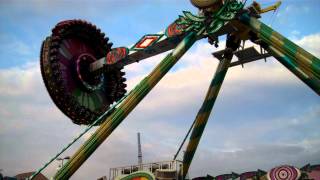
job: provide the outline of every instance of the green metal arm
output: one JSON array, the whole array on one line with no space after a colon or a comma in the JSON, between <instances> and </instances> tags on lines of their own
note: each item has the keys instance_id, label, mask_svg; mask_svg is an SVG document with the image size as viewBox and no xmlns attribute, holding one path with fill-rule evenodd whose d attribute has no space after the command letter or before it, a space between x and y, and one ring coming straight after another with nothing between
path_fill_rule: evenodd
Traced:
<instances>
[{"instance_id":1,"label":"green metal arm","mask_svg":"<svg viewBox=\"0 0 320 180\"><path fill-rule=\"evenodd\" d=\"M282 53L274 47L272 46L270 46L265 49L282 64L294 74L302 81L307 85L319 95L320 95L320 80L314 77L310 76L309 76L303 72L303 71L299 66L298 64L293 61L288 57L284 54Z\"/></svg>"},{"instance_id":2,"label":"green metal arm","mask_svg":"<svg viewBox=\"0 0 320 180\"><path fill-rule=\"evenodd\" d=\"M316 57L297 45L257 19L253 17L251 17L247 14L240 15L240 21L244 24L248 26L253 32L257 34L260 39L265 43L266 43L268 47L264 47L272 54L293 73L297 76L306 84L312 89L320 96L319 81L320 83L320 59Z\"/></svg>"},{"instance_id":3,"label":"green metal arm","mask_svg":"<svg viewBox=\"0 0 320 180\"><path fill-rule=\"evenodd\" d=\"M184 180L187 174L194 155L198 146L200 140L206 125L212 109L219 92L226 74L230 63L232 58L232 56L224 58L222 61L220 61L213 79L212 80L205 99L196 117L195 123L194 125L186 151L184 155L183 162L183 171L179 173L182 174Z\"/></svg>"},{"instance_id":4,"label":"green metal arm","mask_svg":"<svg viewBox=\"0 0 320 180\"><path fill-rule=\"evenodd\" d=\"M73 175L76 171L92 154L104 141L116 128L125 118L139 103L151 90L171 68L194 43L197 39L195 32L190 32L179 44L171 53L167 55L157 67L143 80L134 88L128 96L121 104L101 125L96 131L78 150L71 158L57 173L53 179L67 179Z\"/></svg>"}]
</instances>

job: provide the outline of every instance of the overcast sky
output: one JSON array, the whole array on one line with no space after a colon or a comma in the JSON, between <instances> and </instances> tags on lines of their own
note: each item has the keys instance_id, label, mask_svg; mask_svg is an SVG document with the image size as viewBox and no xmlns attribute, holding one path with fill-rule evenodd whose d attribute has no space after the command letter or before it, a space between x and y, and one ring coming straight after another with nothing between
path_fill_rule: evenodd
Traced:
<instances>
[{"instance_id":1,"label":"overcast sky","mask_svg":"<svg viewBox=\"0 0 320 180\"><path fill-rule=\"evenodd\" d=\"M48 35L57 22L67 19L85 19L97 25L109 36L115 47L133 44L146 33L154 33L164 29L181 14L183 10L198 11L186 0L105 0L91 1L79 0L60 1L36 0L0 0L0 167L5 175L15 175L19 173L38 169L85 128L74 124L63 114L53 104L44 86L39 69L39 51L42 40ZM276 165L289 164L300 167L308 163L320 163L320 98L279 63L270 57L266 63L262 61L245 65L244 69L240 67L231 68L228 73L204 133L190 170L190 176L217 175L233 171L238 172L260 169L268 170ZM163 161L172 159L200 107L218 61L210 55L216 49L203 41L199 41L192 48L158 85L70 179L95 179L108 173L109 168L137 163L137 147L136 132L142 132L143 162ZM284 0L278 13L265 15L261 20L320 58L320 0ZM142 79L165 55L162 54L126 68L129 90ZM53 176L58 166L56 161L44 172L47 177ZM86 135L83 139L61 157L70 156L90 135ZM262 5L270 5L275 1L261 0ZM223 48L222 42L219 48Z\"/></svg>"}]
</instances>

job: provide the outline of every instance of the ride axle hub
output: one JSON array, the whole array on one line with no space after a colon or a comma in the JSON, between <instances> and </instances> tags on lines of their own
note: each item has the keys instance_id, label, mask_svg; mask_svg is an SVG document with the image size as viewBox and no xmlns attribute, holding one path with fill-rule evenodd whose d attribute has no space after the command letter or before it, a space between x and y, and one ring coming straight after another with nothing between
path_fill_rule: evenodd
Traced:
<instances>
[{"instance_id":1,"label":"ride axle hub","mask_svg":"<svg viewBox=\"0 0 320 180\"><path fill-rule=\"evenodd\" d=\"M104 78L102 74L94 74L89 71L90 64L96 61L96 58L90 54L86 53L83 53L77 58L76 63L76 70L78 79L85 89L89 91L93 91L98 89L102 87L103 82Z\"/></svg>"}]
</instances>

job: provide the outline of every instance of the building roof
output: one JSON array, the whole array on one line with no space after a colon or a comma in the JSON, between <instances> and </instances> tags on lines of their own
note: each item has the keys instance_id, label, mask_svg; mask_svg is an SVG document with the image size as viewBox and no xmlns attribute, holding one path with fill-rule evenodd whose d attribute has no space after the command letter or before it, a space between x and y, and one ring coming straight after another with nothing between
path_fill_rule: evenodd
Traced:
<instances>
[{"instance_id":1,"label":"building roof","mask_svg":"<svg viewBox=\"0 0 320 180\"><path fill-rule=\"evenodd\" d=\"M24 180L32 175L34 172L29 172L25 173L22 173L15 176L14 177L18 180ZM41 174L39 174L33 179L36 180L48 180L48 178L44 176L44 175L40 173Z\"/></svg>"}]
</instances>

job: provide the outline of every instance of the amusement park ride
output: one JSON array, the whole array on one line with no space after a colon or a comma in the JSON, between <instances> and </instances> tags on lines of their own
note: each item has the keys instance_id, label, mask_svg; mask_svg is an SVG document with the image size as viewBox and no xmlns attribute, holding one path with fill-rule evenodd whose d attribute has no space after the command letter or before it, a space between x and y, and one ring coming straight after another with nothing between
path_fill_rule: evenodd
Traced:
<instances>
[{"instance_id":1,"label":"amusement park ride","mask_svg":"<svg viewBox=\"0 0 320 180\"><path fill-rule=\"evenodd\" d=\"M95 133L87 140L61 169L55 174L54 179L69 179L78 169L108 137L126 117L185 53L197 40L207 38L209 43L218 46L218 37L226 34L226 49L212 54L220 61L204 101L192 126L190 139L179 170L179 179L185 179L187 173L219 91L229 67L240 65L272 56L294 74L316 93L320 96L320 60L260 21L261 14L277 9L281 2L266 8L262 8L259 3L255 2L245 8L246 0L191 0L191 3L199 9L198 16L186 11L163 31L158 33L145 35L136 43L129 47L111 48L112 44L106 36L95 26L83 20L69 20L58 23L53 29L51 35L44 40L41 50L41 72L47 89L52 99L58 108L76 124L83 125L89 125L87 129L30 178L32 179L57 157L76 141L93 126L99 126ZM142 80L134 89L127 94L123 67L169 50L172 50L149 75ZM290 166L284 166L266 173L246 173L234 176L205 177L209 179L224 179L240 177L242 179L296 179L307 178L313 171L320 170L320 166L310 166L300 169ZM142 171L119 179L154 179L155 177ZM245 48L243 43L250 41L262 47L260 52L253 47ZM231 62L234 55L238 58L236 62Z\"/></svg>"}]
</instances>

